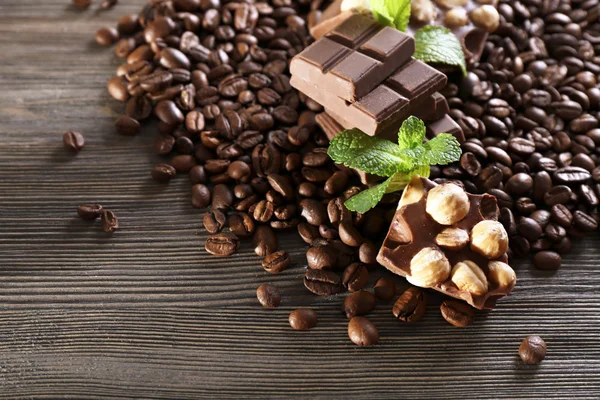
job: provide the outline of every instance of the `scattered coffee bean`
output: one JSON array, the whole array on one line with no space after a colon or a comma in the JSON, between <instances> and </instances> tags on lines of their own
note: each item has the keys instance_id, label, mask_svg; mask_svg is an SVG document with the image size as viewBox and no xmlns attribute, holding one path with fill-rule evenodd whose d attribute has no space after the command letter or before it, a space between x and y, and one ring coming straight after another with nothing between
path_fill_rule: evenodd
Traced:
<instances>
[{"instance_id":1,"label":"scattered coffee bean","mask_svg":"<svg viewBox=\"0 0 600 400\"><path fill-rule=\"evenodd\" d=\"M519 347L519 355L523 361L528 364L538 364L543 361L546 355L547 351L547 347L545 341L541 337L537 336L529 336L523 340Z\"/></svg>"},{"instance_id":2,"label":"scattered coffee bean","mask_svg":"<svg viewBox=\"0 0 600 400\"><path fill-rule=\"evenodd\" d=\"M379 340L379 333L375 325L370 320L365 317L358 316L351 319L348 326L348 335L351 341L358 346L372 346L377 344Z\"/></svg>"},{"instance_id":3,"label":"scattered coffee bean","mask_svg":"<svg viewBox=\"0 0 600 400\"><path fill-rule=\"evenodd\" d=\"M117 229L119 228L119 222L116 215L113 211L109 210L102 210L101 218L102 220L103 226L103 230L107 233L112 233Z\"/></svg>"},{"instance_id":4,"label":"scattered coffee bean","mask_svg":"<svg viewBox=\"0 0 600 400\"><path fill-rule=\"evenodd\" d=\"M265 257L274 252L277 251L278 243L277 237L272 229L268 226L260 225L256 227L254 235L252 240L255 253L260 257Z\"/></svg>"},{"instance_id":5,"label":"scattered coffee bean","mask_svg":"<svg viewBox=\"0 0 600 400\"><path fill-rule=\"evenodd\" d=\"M351 263L344 271L342 277L342 284L347 290L351 292L355 292L365 287L368 281L368 271L365 264L361 263Z\"/></svg>"},{"instance_id":6,"label":"scattered coffee bean","mask_svg":"<svg viewBox=\"0 0 600 400\"><path fill-rule=\"evenodd\" d=\"M92 2L92 0L72 0L72 3L76 6L82 8L86 8L90 6Z\"/></svg>"},{"instance_id":7,"label":"scattered coffee bean","mask_svg":"<svg viewBox=\"0 0 600 400\"><path fill-rule=\"evenodd\" d=\"M361 290L347 296L343 303L342 310L346 317L350 319L356 316L360 316L368 314L374 308L376 303L376 299L374 295L369 292Z\"/></svg>"},{"instance_id":8,"label":"scattered coffee bean","mask_svg":"<svg viewBox=\"0 0 600 400\"><path fill-rule=\"evenodd\" d=\"M396 318L402 322L416 322L422 318L426 309L426 293L415 287L411 287L404 292L398 299L394 305L393 309L393 313Z\"/></svg>"},{"instance_id":9,"label":"scattered coffee bean","mask_svg":"<svg viewBox=\"0 0 600 400\"><path fill-rule=\"evenodd\" d=\"M67 149L77 153L84 147L85 141L83 136L78 132L69 131L64 133L63 138L63 144Z\"/></svg>"},{"instance_id":10,"label":"scattered coffee bean","mask_svg":"<svg viewBox=\"0 0 600 400\"><path fill-rule=\"evenodd\" d=\"M151 172L151 175L154 180L165 183L169 181L176 176L176 172L175 168L170 165L166 164L160 164L155 166Z\"/></svg>"},{"instance_id":11,"label":"scattered coffee bean","mask_svg":"<svg viewBox=\"0 0 600 400\"><path fill-rule=\"evenodd\" d=\"M273 285L267 283L260 285L257 289L257 298L261 305L266 308L275 308L279 306L281 301L281 297L279 289Z\"/></svg>"},{"instance_id":12,"label":"scattered coffee bean","mask_svg":"<svg viewBox=\"0 0 600 400\"><path fill-rule=\"evenodd\" d=\"M313 328L317 325L318 318L316 312L309 308L299 308L290 313L288 320L291 327L295 330L309 330Z\"/></svg>"},{"instance_id":13,"label":"scattered coffee bean","mask_svg":"<svg viewBox=\"0 0 600 400\"><path fill-rule=\"evenodd\" d=\"M342 285L339 276L332 271L311 269L307 269L304 279L304 285L311 292L320 296L330 296L338 293L342 291Z\"/></svg>"},{"instance_id":14,"label":"scattered coffee bean","mask_svg":"<svg viewBox=\"0 0 600 400\"><path fill-rule=\"evenodd\" d=\"M138 121L125 115L121 116L115 123L115 125L119 134L127 136L133 136L138 133L140 129L140 125Z\"/></svg>"},{"instance_id":15,"label":"scattered coffee bean","mask_svg":"<svg viewBox=\"0 0 600 400\"><path fill-rule=\"evenodd\" d=\"M113 44L119 40L119 35L118 31L114 28L110 27L103 27L96 31L95 35L95 39L97 43L101 46L109 46Z\"/></svg>"},{"instance_id":16,"label":"scattered coffee bean","mask_svg":"<svg viewBox=\"0 0 600 400\"><path fill-rule=\"evenodd\" d=\"M374 293L377 299L384 301L390 301L395 297L396 293L396 286L394 282L391 278L387 277L380 277L376 282L374 286Z\"/></svg>"},{"instance_id":17,"label":"scattered coffee bean","mask_svg":"<svg viewBox=\"0 0 600 400\"><path fill-rule=\"evenodd\" d=\"M218 209L214 209L207 212L203 215L203 225L207 232L211 234L215 234L221 231L225 225L227 219L224 213Z\"/></svg>"},{"instance_id":18,"label":"scattered coffee bean","mask_svg":"<svg viewBox=\"0 0 600 400\"><path fill-rule=\"evenodd\" d=\"M235 234L231 233L220 233L209 236L206 241L205 246L206 251L213 255L218 256L229 256L235 253L239 247L239 240Z\"/></svg>"},{"instance_id":19,"label":"scattered coffee bean","mask_svg":"<svg viewBox=\"0 0 600 400\"><path fill-rule=\"evenodd\" d=\"M465 327L472 324L475 314L473 308L465 303L459 301L453 300L447 300L442 303L440 308L443 318L448 322L453 325L457 327Z\"/></svg>"},{"instance_id":20,"label":"scattered coffee bean","mask_svg":"<svg viewBox=\"0 0 600 400\"><path fill-rule=\"evenodd\" d=\"M275 274L279 273L285 270L290 265L291 261L290 257L288 253L282 250L271 253L262 260L262 267L268 272Z\"/></svg>"},{"instance_id":21,"label":"scattered coffee bean","mask_svg":"<svg viewBox=\"0 0 600 400\"><path fill-rule=\"evenodd\" d=\"M78 206L77 213L82 220L94 220L102 215L103 207L99 204L86 204Z\"/></svg>"},{"instance_id":22,"label":"scattered coffee bean","mask_svg":"<svg viewBox=\"0 0 600 400\"><path fill-rule=\"evenodd\" d=\"M561 267L562 260L561 256L557 253L552 251L540 251L534 255L533 259L533 263L536 268L542 270L556 270Z\"/></svg>"}]
</instances>

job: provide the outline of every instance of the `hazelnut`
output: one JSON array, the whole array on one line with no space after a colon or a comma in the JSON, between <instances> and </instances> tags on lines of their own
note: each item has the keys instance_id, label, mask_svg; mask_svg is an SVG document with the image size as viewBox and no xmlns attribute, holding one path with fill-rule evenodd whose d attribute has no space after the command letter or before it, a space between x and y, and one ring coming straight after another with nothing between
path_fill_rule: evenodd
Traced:
<instances>
[{"instance_id":1,"label":"hazelnut","mask_svg":"<svg viewBox=\"0 0 600 400\"><path fill-rule=\"evenodd\" d=\"M490 33L495 31L498 28L500 21L499 13L494 6L485 4L473 10L470 14L470 18L473 23L478 27L483 29Z\"/></svg>"},{"instance_id":2,"label":"hazelnut","mask_svg":"<svg viewBox=\"0 0 600 400\"><path fill-rule=\"evenodd\" d=\"M464 230L459 228L447 227L437 235L435 239L435 243L439 246L446 249L456 251L461 249L468 244L469 240L469 234Z\"/></svg>"},{"instance_id":3,"label":"hazelnut","mask_svg":"<svg viewBox=\"0 0 600 400\"><path fill-rule=\"evenodd\" d=\"M419 251L412 259L410 263L410 276L405 277L412 284L421 287L431 287L441 283L447 280L450 274L450 264L445 255L439 250L432 247L427 247Z\"/></svg>"},{"instance_id":4,"label":"hazelnut","mask_svg":"<svg viewBox=\"0 0 600 400\"><path fill-rule=\"evenodd\" d=\"M497 283L500 288L508 288L512 289L516 283L516 275L514 270L507 264L503 262L497 261L492 261L488 263L489 277L491 281Z\"/></svg>"},{"instance_id":5,"label":"hazelnut","mask_svg":"<svg viewBox=\"0 0 600 400\"><path fill-rule=\"evenodd\" d=\"M472 261L467 260L456 264L452 270L451 275L451 280L459 289L475 295L481 295L487 292L488 288L488 283L484 272L477 264Z\"/></svg>"},{"instance_id":6,"label":"hazelnut","mask_svg":"<svg viewBox=\"0 0 600 400\"><path fill-rule=\"evenodd\" d=\"M418 22L426 23L435 20L437 16L437 12L435 6L431 0L413 0L411 4L411 19Z\"/></svg>"},{"instance_id":7,"label":"hazelnut","mask_svg":"<svg viewBox=\"0 0 600 400\"><path fill-rule=\"evenodd\" d=\"M470 208L470 204L468 196L462 188L455 184L449 183L434 187L429 191L426 204L426 212L438 223L444 225L452 225L463 219L468 213Z\"/></svg>"},{"instance_id":8,"label":"hazelnut","mask_svg":"<svg viewBox=\"0 0 600 400\"><path fill-rule=\"evenodd\" d=\"M490 259L498 258L508 250L508 236L503 226L500 222L489 220L484 220L474 226L471 232L471 249Z\"/></svg>"},{"instance_id":9,"label":"hazelnut","mask_svg":"<svg viewBox=\"0 0 600 400\"><path fill-rule=\"evenodd\" d=\"M444 17L444 25L450 28L453 28L465 26L468 22L468 18L467 14L465 10L461 8L455 8L447 11Z\"/></svg>"},{"instance_id":10,"label":"hazelnut","mask_svg":"<svg viewBox=\"0 0 600 400\"><path fill-rule=\"evenodd\" d=\"M418 176L414 176L408 186L404 190L401 198L398 205L398 209L406 205L415 203L421 200L423 196L424 192L423 183L422 179Z\"/></svg>"},{"instance_id":11,"label":"hazelnut","mask_svg":"<svg viewBox=\"0 0 600 400\"><path fill-rule=\"evenodd\" d=\"M368 0L343 0L341 3L341 12L343 12L355 9L360 11L367 10L371 10L371 8Z\"/></svg>"},{"instance_id":12,"label":"hazelnut","mask_svg":"<svg viewBox=\"0 0 600 400\"><path fill-rule=\"evenodd\" d=\"M469 2L466 0L434 0L437 5L443 8L450 9L454 8L455 7L463 7Z\"/></svg>"}]
</instances>

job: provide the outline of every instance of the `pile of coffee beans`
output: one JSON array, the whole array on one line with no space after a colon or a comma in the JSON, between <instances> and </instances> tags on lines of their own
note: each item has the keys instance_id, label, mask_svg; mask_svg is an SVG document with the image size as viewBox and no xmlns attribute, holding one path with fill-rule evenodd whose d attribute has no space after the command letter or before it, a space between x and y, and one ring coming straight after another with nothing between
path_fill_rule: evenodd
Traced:
<instances>
[{"instance_id":1,"label":"pile of coffee beans","mask_svg":"<svg viewBox=\"0 0 600 400\"><path fill-rule=\"evenodd\" d=\"M179 173L189 174L192 206L206 210L202 220L209 235L204 249L215 256L229 256L237 251L241 240L249 238L267 273L278 273L291 266L290 256L279 248L277 231L296 230L308 246L304 286L316 295L329 296L350 290L341 310L350 320L348 335L356 345L373 345L380 339L376 327L363 316L373 309L376 301L390 301L396 297L396 286L386 277L375 282L374 295L365 289L372 269L377 268L376 255L399 201L399 193L385 195L379 206L364 214L350 212L342 203L365 188L351 171L333 163L327 154L328 140L314 120L323 107L290 86L288 66L291 58L312 42L307 30L317 22L326 3L319 0L274 0L251 3L221 0L151 0L139 15L122 16L116 27L99 30L96 41L105 46L117 40L115 54L124 60L108 83L108 91L116 100L126 103L124 115L116 121L116 130L123 135L137 135L142 121L157 118L159 134L154 145L156 154L169 158L150 171L156 182L167 183ZM533 261L538 268L555 269L561 265L561 255L571 250L571 240L598 228L597 206L600 193L600 170L596 165L600 143L599 113L600 95L597 79L600 72L598 0L525 0L500 3L501 26L489 39L483 57L465 78L452 74L444 93L451 107L451 116L460 124L467 137L460 162L431 171L436 181L458 180L471 193L489 192L499 198L502 222L511 236L511 258L534 254ZM393 310L398 321L413 322L423 317L427 296L414 287L401 295ZM442 303L441 313L452 325L467 326L473 321L474 311L465 304L453 300ZM289 317L291 327L299 330L312 329L318 320L312 309L297 309ZM276 307L282 298L277 288L267 284L258 288L257 298L265 307Z\"/></svg>"},{"instance_id":2,"label":"pile of coffee beans","mask_svg":"<svg viewBox=\"0 0 600 400\"><path fill-rule=\"evenodd\" d=\"M496 196L501 208L501 220L510 236L510 258L520 258L533 254L533 263L538 269L555 270L561 266L561 256L571 250L573 240L598 229L600 217L597 210L600 194L600 124L600 89L598 80L600 72L600 57L594 53L600 50L600 8L597 0L573 1L534 0L500 1L501 24L497 31L490 35L482 59L464 79L455 78L443 91L451 107L451 115L462 127L467 137L460 163L442 168L432 168L432 176L444 180L460 180L467 190L474 193L486 192Z\"/></svg>"}]
</instances>

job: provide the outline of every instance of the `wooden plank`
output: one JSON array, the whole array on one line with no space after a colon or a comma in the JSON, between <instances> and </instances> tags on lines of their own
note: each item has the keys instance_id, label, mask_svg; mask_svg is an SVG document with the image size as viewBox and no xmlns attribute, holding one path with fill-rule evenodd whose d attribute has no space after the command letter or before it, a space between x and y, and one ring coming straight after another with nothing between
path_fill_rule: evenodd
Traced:
<instances>
[{"instance_id":1,"label":"wooden plank","mask_svg":"<svg viewBox=\"0 0 600 400\"><path fill-rule=\"evenodd\" d=\"M110 49L100 49L91 42L95 29L114 22L120 14L138 12L145 0L122 2L110 12L75 11L66 0L3 0L0 9L0 155L0 398L270 398L457 398L598 398L600 394L600 299L598 266L600 241L596 234L578 243L561 270L553 275L533 270L527 262L515 264L519 278L517 289L492 313L480 315L474 326L461 330L449 326L439 315L436 294L423 321L410 327L394 322L389 305L379 305L370 318L377 324L382 336L380 346L359 350L347 339L346 321L338 311L343 297L324 299L309 294L302 285L304 246L295 234L282 235L282 246L291 252L295 267L275 276L263 272L247 242L233 258L212 258L202 250L206 235L201 228L201 212L190 207L188 179L183 175L167 186L150 181L149 168L162 160L150 151L157 128L150 126L134 139L115 135L113 123L123 108L106 95L104 85L118 63ZM123 228L110 237L102 232L98 223L81 222L74 214L78 204L94 201L104 204L117 212ZM548 341L549 357L538 367L524 366L517 357L518 343L528 334L539 334ZM319 313L319 325L311 332L293 332L287 324L287 314L297 306L313 306ZM277 310L262 310L255 299L255 287L266 281L277 284L283 292L283 305ZM61 133L67 129L83 131L88 144L76 157L62 150Z\"/></svg>"}]
</instances>

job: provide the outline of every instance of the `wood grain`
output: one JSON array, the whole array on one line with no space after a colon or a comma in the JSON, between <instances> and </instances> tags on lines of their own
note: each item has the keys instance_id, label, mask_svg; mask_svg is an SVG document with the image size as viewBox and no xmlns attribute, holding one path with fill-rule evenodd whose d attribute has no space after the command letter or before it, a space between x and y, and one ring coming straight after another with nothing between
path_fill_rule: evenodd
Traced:
<instances>
[{"instance_id":1,"label":"wood grain","mask_svg":"<svg viewBox=\"0 0 600 400\"><path fill-rule=\"evenodd\" d=\"M600 249L600 240L596 234L579 242L556 274L538 273L526 261L515 265L519 279L516 290L490 314L480 314L474 326L459 331L444 322L434 301L422 322L408 327L395 322L387 304L379 305L371 316L383 337L377 348L357 349L346 337L347 322L338 311L343 298L322 299L307 293L301 282L304 246L294 234L282 236L282 246L291 252L295 266L279 276L264 273L247 243L235 257L220 259L205 254L199 211L190 207L188 179L183 175L167 186L154 183L149 176L150 167L161 160L150 151L156 128L149 126L136 138L123 138L115 134L113 123L123 107L107 96L104 85L118 63L110 49L99 49L92 41L94 30L124 14L138 12L145 0L126 1L109 11L75 10L67 0L3 0L0 4L0 288L0 399L59 398L146 398L159 399L270 398L421 399L444 398L552 398L600 398ZM117 212L122 228L111 237L102 232L98 223L87 223L76 218L76 207L83 202L99 202ZM529 334L539 334L548 342L548 358L538 367L522 365L517 356L519 342ZM286 322L290 310L308 304L319 312L319 324L312 332L293 332ZM255 287L264 282L276 283L284 293L281 308L264 311L255 300ZM61 134L66 129L82 131L88 143L76 157L62 149Z\"/></svg>"}]
</instances>

